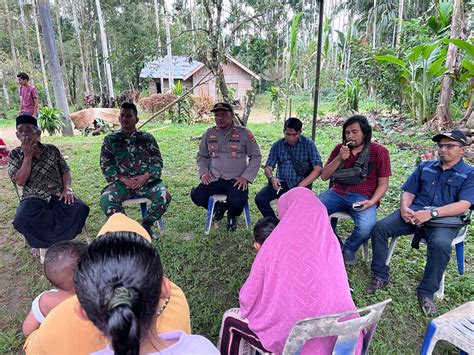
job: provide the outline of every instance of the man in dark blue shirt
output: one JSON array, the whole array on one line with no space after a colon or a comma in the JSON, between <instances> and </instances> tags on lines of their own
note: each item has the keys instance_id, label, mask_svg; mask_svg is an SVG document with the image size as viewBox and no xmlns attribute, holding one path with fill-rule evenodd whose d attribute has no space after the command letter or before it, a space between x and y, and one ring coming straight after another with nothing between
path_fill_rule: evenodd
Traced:
<instances>
[{"instance_id":1,"label":"man in dark blue shirt","mask_svg":"<svg viewBox=\"0 0 474 355\"><path fill-rule=\"evenodd\" d=\"M452 241L460 227L451 226L447 227L434 226L427 222L434 218L460 215L468 210L474 202L474 168L463 161L464 147L469 144L465 134L460 129L456 129L451 132L438 134L431 139L438 145L439 160L424 162L418 166L402 187L403 192L401 198L399 209L377 223L372 231L372 241L373 257L371 267L373 278L367 292L372 293L388 284L389 274L389 268L386 264L388 252L388 238L413 234L423 225L423 236L428 246L427 261L422 281L417 288L419 302L424 312L428 314L432 314L438 312L433 301L433 295L439 288L441 280L450 258Z\"/></svg>"},{"instance_id":2,"label":"man in dark blue shirt","mask_svg":"<svg viewBox=\"0 0 474 355\"><path fill-rule=\"evenodd\" d=\"M322 166L320 155L313 141L301 135L302 127L302 123L298 118L290 117L284 122L284 137L273 144L270 151L265 167L264 171L269 183L256 195L255 200L257 206L264 217L276 217L274 212L269 203L278 198L284 193L295 187L306 187L311 188L312 182L318 178L321 172ZM277 175L273 177L273 170L277 165Z\"/></svg>"}]
</instances>

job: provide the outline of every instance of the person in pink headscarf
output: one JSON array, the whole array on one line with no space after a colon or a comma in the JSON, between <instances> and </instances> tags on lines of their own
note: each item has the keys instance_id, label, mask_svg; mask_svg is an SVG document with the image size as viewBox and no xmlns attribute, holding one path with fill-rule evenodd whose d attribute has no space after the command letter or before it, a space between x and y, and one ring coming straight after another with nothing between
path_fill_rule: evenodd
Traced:
<instances>
[{"instance_id":1,"label":"person in pink headscarf","mask_svg":"<svg viewBox=\"0 0 474 355\"><path fill-rule=\"evenodd\" d=\"M294 188L282 196L278 202L278 212L281 220L261 246L253 263L249 276L239 292L240 309L228 310L224 316L221 332L220 350L222 354L237 354L246 343L265 352L282 353L287 338L295 323L305 318L321 316L354 310L356 307L351 296L348 280L340 247L331 227L325 207L310 190L303 188ZM324 337L310 340L304 345L302 354L331 354L337 337ZM360 353L363 338L359 336L356 353Z\"/></svg>"}]
</instances>

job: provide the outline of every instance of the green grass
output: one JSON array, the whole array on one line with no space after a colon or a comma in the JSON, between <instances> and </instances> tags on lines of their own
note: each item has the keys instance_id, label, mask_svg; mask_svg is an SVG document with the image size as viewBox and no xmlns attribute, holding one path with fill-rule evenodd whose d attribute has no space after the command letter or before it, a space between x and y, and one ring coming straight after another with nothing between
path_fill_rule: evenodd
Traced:
<instances>
[{"instance_id":1,"label":"green grass","mask_svg":"<svg viewBox=\"0 0 474 355\"><path fill-rule=\"evenodd\" d=\"M172 194L172 202L164 217L165 237L155 242L160 251L166 274L185 291L191 310L193 332L204 335L213 341L217 341L222 314L229 308L238 306L238 292L246 278L255 255L250 232L245 229L242 220L236 233L228 233L222 224L219 229L212 229L209 237L203 234L204 223L206 212L191 203L189 192L198 182L195 163L195 158L200 136L208 126L203 124L189 125L154 124L145 128L158 139L165 163L163 179ZM385 353L415 353L419 351L429 319L423 315L418 306L415 289L423 273L426 249L412 250L406 237L398 242L391 264L391 285L374 295L366 295L364 291L370 280L370 265L359 258L357 265L348 269L350 284L354 289L353 297L358 307L362 307L390 297L394 300L387 308L375 334L371 349L374 354ZM26 315L33 297L47 286L38 263L29 258L27 248L16 242L20 238L10 225L18 202L6 176L2 175L0 186L3 192L0 202L4 209L0 219L2 235L0 253L9 257L1 265L3 274L10 276L0 292L1 300L14 295L11 290L20 283L25 285L20 309L13 315L3 305L0 309L0 353L19 351L24 339L20 333L22 319ZM73 186L75 191L92 209L87 222L89 233L95 235L106 220L98 205L98 198L105 183L98 165L100 148L103 137L56 137L44 137L43 141L57 145L66 156L73 172ZM388 146L391 153L393 176L390 181L390 188L380 207L378 217L382 218L399 206L400 186L414 168L414 161L421 152L412 150L397 150L396 142L411 142L429 146L425 136L409 137L401 135L389 137L376 134L379 140ZM437 301L441 314L474 298L474 279L472 274L473 250L472 244L466 243L466 275L458 275L454 258L449 264L446 276L445 300ZM256 136L265 159L272 143L281 136L281 124L254 124L249 126ZM316 142L324 161L340 137L340 127L318 127ZM266 181L261 171L250 189L250 204L252 223L260 216L253 201L256 193L265 185ZM350 222L343 222L338 230L343 236L348 235L352 227ZM318 180L312 189L317 193L324 191L328 184ZM452 352L453 348L446 344L440 344L440 352ZM139 212L136 208L131 215L139 219Z\"/></svg>"}]
</instances>

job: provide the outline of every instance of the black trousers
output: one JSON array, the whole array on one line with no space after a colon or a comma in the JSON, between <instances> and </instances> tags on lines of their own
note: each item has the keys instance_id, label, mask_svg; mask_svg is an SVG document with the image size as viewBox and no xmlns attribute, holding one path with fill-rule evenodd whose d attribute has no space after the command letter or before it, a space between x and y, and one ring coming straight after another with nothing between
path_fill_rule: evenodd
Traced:
<instances>
[{"instance_id":1,"label":"black trousers","mask_svg":"<svg viewBox=\"0 0 474 355\"><path fill-rule=\"evenodd\" d=\"M278 193L271 184L267 184L264 188L257 193L255 200L257 206L263 217L276 217L275 213L270 205L271 201L279 198L283 194L290 190L286 183L282 182L281 184L282 188Z\"/></svg>"},{"instance_id":2,"label":"black trousers","mask_svg":"<svg viewBox=\"0 0 474 355\"><path fill-rule=\"evenodd\" d=\"M32 197L26 198L21 201L14 218L13 224L16 230L20 232L26 239L29 245L34 248L47 248L59 241L72 239L81 232L89 212L89 208L83 201L76 197L74 203L70 205L58 200L58 196L52 196L49 202L40 198Z\"/></svg>"},{"instance_id":3,"label":"black trousers","mask_svg":"<svg viewBox=\"0 0 474 355\"><path fill-rule=\"evenodd\" d=\"M192 201L197 205L207 209L209 197L215 194L223 194L227 195L227 203L223 205L228 212L228 217L233 217L241 215L244 207L248 200L248 190L240 190L233 186L235 179L227 180L219 179L219 180L212 182L208 185L200 184L195 188L192 189L191 196Z\"/></svg>"}]
</instances>

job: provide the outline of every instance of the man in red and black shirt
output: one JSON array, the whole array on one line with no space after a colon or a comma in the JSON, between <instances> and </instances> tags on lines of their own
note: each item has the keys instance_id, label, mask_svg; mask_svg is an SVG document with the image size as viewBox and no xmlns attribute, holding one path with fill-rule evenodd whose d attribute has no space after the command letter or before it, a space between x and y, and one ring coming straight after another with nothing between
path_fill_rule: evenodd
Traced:
<instances>
[{"instance_id":1,"label":"man in red and black shirt","mask_svg":"<svg viewBox=\"0 0 474 355\"><path fill-rule=\"evenodd\" d=\"M350 169L354 167L358 158L363 152L365 146L369 144L368 173L357 185L344 184L333 180L331 188L321 194L319 198L326 207L329 215L338 212L348 212L354 221L355 227L351 234L344 243L343 252L345 264L354 265L356 261L356 252L363 243L370 238L371 231L376 222L377 206L387 190L391 171L390 158L388 150L380 144L371 142L372 134L372 129L366 118L360 115L354 115L346 120L343 125L342 144L336 145L322 171L321 176L323 180L332 179L337 169ZM337 228L334 223L333 228Z\"/></svg>"}]
</instances>

